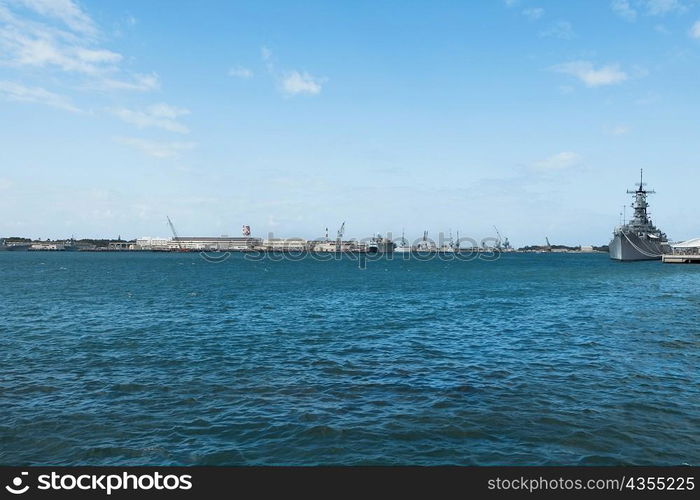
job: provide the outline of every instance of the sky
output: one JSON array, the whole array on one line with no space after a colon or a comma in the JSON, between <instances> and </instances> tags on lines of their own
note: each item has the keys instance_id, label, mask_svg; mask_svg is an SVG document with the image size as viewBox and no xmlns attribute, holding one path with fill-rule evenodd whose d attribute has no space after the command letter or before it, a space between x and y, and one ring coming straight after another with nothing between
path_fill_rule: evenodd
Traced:
<instances>
[{"instance_id":1,"label":"sky","mask_svg":"<svg viewBox=\"0 0 700 500\"><path fill-rule=\"evenodd\" d=\"M408 239L450 231L477 239L495 235L494 225L517 246L532 244L607 244L642 167L650 187L658 192L650 198L652 219L673 241L699 236L697 194L700 175L700 0L612 0L352 1L199 1L0 0L0 237L65 238L171 236L165 218L169 215L182 236L240 235L242 224L251 225L253 236L316 238L346 222L346 238L405 232Z\"/></svg>"}]
</instances>

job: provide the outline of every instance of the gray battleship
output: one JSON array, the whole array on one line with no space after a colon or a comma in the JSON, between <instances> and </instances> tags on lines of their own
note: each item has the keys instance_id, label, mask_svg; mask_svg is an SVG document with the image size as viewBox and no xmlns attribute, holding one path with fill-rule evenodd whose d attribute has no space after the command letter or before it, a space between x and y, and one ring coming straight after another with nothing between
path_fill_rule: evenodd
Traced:
<instances>
[{"instance_id":1,"label":"gray battleship","mask_svg":"<svg viewBox=\"0 0 700 500\"><path fill-rule=\"evenodd\" d=\"M662 255L671 251L665 234L654 226L647 212L648 204L646 200L647 196L655 192L646 190L642 171L639 186L636 190L628 190L627 194L633 194L635 198L633 204L634 214L631 220L616 228L613 234L613 238L609 244L609 255L611 259L622 261L656 260L661 259Z\"/></svg>"}]
</instances>

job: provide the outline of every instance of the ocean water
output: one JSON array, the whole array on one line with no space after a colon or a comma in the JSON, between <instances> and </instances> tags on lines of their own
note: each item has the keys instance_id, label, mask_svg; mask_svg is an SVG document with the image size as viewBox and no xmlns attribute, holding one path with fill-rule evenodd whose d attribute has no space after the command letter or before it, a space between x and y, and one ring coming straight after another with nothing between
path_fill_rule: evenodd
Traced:
<instances>
[{"instance_id":1,"label":"ocean water","mask_svg":"<svg viewBox=\"0 0 700 500\"><path fill-rule=\"evenodd\" d=\"M219 264L208 263L196 254L0 252L0 465L123 465L422 464L505 465L700 464L700 266L611 262L603 255L509 254L496 261L370 261L363 270L353 261L247 261L239 255Z\"/></svg>"}]
</instances>

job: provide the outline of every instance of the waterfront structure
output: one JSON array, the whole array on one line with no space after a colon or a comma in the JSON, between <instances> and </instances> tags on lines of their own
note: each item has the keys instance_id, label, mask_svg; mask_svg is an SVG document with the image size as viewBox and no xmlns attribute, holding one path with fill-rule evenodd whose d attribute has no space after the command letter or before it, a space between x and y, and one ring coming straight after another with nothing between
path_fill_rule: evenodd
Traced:
<instances>
[{"instance_id":1,"label":"waterfront structure","mask_svg":"<svg viewBox=\"0 0 700 500\"><path fill-rule=\"evenodd\" d=\"M639 187L635 190L626 192L634 195L634 201L632 205L635 213L630 221L614 229L613 238L609 245L609 255L611 259L623 261L659 260L663 254L670 251L666 235L654 225L647 211L649 205L646 200L648 195L655 193L646 189L641 172Z\"/></svg>"},{"instance_id":2,"label":"waterfront structure","mask_svg":"<svg viewBox=\"0 0 700 500\"><path fill-rule=\"evenodd\" d=\"M671 244L671 253L678 255L696 255L700 254L700 238L694 238L681 242Z\"/></svg>"},{"instance_id":3,"label":"waterfront structure","mask_svg":"<svg viewBox=\"0 0 700 500\"><path fill-rule=\"evenodd\" d=\"M31 245L31 243L23 242L9 242L4 239L0 240L0 251L24 251L28 249Z\"/></svg>"},{"instance_id":4,"label":"waterfront structure","mask_svg":"<svg viewBox=\"0 0 700 500\"><path fill-rule=\"evenodd\" d=\"M133 249L138 250L165 251L176 251L180 250L191 251L248 251L260 246L262 242L261 238L243 237L180 237L167 239L163 238L142 237L137 239Z\"/></svg>"},{"instance_id":5,"label":"waterfront structure","mask_svg":"<svg viewBox=\"0 0 700 500\"><path fill-rule=\"evenodd\" d=\"M700 238L695 238L681 242L675 243L671 245L671 252L662 256L662 262L669 263L691 263L700 264Z\"/></svg>"},{"instance_id":6,"label":"waterfront structure","mask_svg":"<svg viewBox=\"0 0 700 500\"><path fill-rule=\"evenodd\" d=\"M26 244L25 248L20 248L32 251L77 251L84 248L84 246L79 246L77 241L73 238L65 240L45 241L37 241L30 244Z\"/></svg>"},{"instance_id":7,"label":"waterfront structure","mask_svg":"<svg viewBox=\"0 0 700 500\"><path fill-rule=\"evenodd\" d=\"M272 251L303 251L307 249L307 240L300 238L270 238L262 241L262 246L265 250Z\"/></svg>"},{"instance_id":8,"label":"waterfront structure","mask_svg":"<svg viewBox=\"0 0 700 500\"><path fill-rule=\"evenodd\" d=\"M366 244L362 244L354 240L341 241L337 240L315 240L313 241L309 241L307 246L310 251L322 253L353 252L364 251L368 248Z\"/></svg>"},{"instance_id":9,"label":"waterfront structure","mask_svg":"<svg viewBox=\"0 0 700 500\"><path fill-rule=\"evenodd\" d=\"M29 251L64 251L65 247L63 243L57 242L52 242L46 241L48 242L36 242L30 245L28 248Z\"/></svg>"},{"instance_id":10,"label":"waterfront structure","mask_svg":"<svg viewBox=\"0 0 700 500\"><path fill-rule=\"evenodd\" d=\"M136 239L135 249L140 250L145 250L166 251L170 250L172 240L168 238L152 237L142 237Z\"/></svg>"},{"instance_id":11,"label":"waterfront structure","mask_svg":"<svg viewBox=\"0 0 700 500\"><path fill-rule=\"evenodd\" d=\"M107 248L108 251L117 251L134 250L135 248L134 243L125 241L115 241L113 242L109 242Z\"/></svg>"}]
</instances>

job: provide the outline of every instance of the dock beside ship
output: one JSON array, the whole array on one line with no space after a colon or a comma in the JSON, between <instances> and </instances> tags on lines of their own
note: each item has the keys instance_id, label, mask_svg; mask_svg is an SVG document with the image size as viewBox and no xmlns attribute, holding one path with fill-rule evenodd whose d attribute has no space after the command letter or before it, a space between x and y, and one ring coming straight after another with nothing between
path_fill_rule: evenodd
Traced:
<instances>
[{"instance_id":1,"label":"dock beside ship","mask_svg":"<svg viewBox=\"0 0 700 500\"><path fill-rule=\"evenodd\" d=\"M671 252L663 255L662 260L663 263L685 264L700 264L700 238L694 238L689 240L677 243L671 244Z\"/></svg>"},{"instance_id":2,"label":"dock beside ship","mask_svg":"<svg viewBox=\"0 0 700 500\"><path fill-rule=\"evenodd\" d=\"M696 254L692 255L693 254L682 255L684 254L664 254L662 257L662 262L665 263L688 264L700 264L700 255Z\"/></svg>"}]
</instances>

